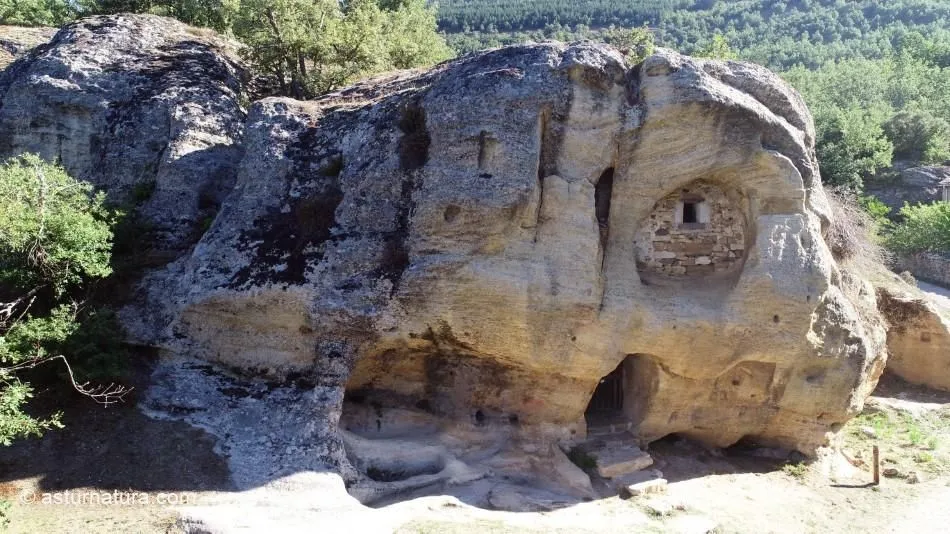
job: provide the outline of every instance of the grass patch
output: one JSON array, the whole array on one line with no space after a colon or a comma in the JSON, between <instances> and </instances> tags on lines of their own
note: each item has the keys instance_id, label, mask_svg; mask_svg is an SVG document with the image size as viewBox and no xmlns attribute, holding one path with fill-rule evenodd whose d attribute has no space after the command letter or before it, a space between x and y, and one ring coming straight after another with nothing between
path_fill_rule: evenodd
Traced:
<instances>
[{"instance_id":1,"label":"grass patch","mask_svg":"<svg viewBox=\"0 0 950 534\"><path fill-rule=\"evenodd\" d=\"M867 412L855 418L846 425L844 435L844 447L854 452L854 456L862 458L870 469L871 448L877 444L880 448L882 457L903 472L914 471L922 471L937 475L950 473L950 448L945 445L950 437L950 409L914 414L890 410ZM874 435L870 436L865 431L866 427L873 429Z\"/></svg>"},{"instance_id":2,"label":"grass patch","mask_svg":"<svg viewBox=\"0 0 950 534\"><path fill-rule=\"evenodd\" d=\"M808 472L808 465L805 463L791 463L783 466L782 471L787 475L797 479L801 480L805 478Z\"/></svg>"}]
</instances>

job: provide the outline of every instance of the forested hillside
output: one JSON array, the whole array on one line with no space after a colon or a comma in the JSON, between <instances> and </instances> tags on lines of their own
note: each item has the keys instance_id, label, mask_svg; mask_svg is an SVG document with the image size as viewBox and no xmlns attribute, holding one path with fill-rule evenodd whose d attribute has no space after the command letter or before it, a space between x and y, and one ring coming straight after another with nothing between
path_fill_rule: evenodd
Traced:
<instances>
[{"instance_id":1,"label":"forested hillside","mask_svg":"<svg viewBox=\"0 0 950 534\"><path fill-rule=\"evenodd\" d=\"M945 43L950 43L950 2L943 0L727 0L439 0L439 24L457 50L466 51L530 39L595 37L599 31L611 26L630 27L649 26L659 44L688 52L695 52L708 44L718 32L745 58L780 70L798 64L816 68L828 60L859 57L878 58L887 56L897 39L911 29Z\"/></svg>"}]
</instances>

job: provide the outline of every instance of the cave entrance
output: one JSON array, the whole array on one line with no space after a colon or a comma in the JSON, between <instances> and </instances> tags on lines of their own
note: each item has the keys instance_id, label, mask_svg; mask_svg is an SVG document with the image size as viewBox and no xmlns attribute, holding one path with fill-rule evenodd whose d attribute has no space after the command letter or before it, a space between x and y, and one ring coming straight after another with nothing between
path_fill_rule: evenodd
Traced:
<instances>
[{"instance_id":1,"label":"cave entrance","mask_svg":"<svg viewBox=\"0 0 950 534\"><path fill-rule=\"evenodd\" d=\"M594 392L586 411L586 416L589 426L594 426L602 424L606 424L623 419L624 411L624 363L622 362L616 369L601 379Z\"/></svg>"},{"instance_id":2,"label":"cave entrance","mask_svg":"<svg viewBox=\"0 0 950 534\"><path fill-rule=\"evenodd\" d=\"M605 429L611 431L628 430L640 424L650 409L658 383L658 367L655 357L645 354L628 354L613 371L600 380L590 400L585 415L589 432L597 433Z\"/></svg>"}]
</instances>

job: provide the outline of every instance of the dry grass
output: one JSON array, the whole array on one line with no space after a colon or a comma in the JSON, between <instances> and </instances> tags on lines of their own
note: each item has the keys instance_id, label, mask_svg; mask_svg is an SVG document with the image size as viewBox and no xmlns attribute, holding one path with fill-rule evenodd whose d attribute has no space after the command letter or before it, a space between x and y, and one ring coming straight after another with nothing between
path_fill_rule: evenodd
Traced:
<instances>
[{"instance_id":1,"label":"dry grass","mask_svg":"<svg viewBox=\"0 0 950 534\"><path fill-rule=\"evenodd\" d=\"M844 190L830 190L827 195L834 215L834 219L826 237L826 241L837 261L862 264L867 263L877 266L888 266L892 260L891 256L880 243L880 239L876 233L874 219L859 205L856 195L852 192Z\"/></svg>"},{"instance_id":2,"label":"dry grass","mask_svg":"<svg viewBox=\"0 0 950 534\"><path fill-rule=\"evenodd\" d=\"M55 33L56 28L42 27L0 26L0 69L4 68L17 58L28 52L32 48L50 40Z\"/></svg>"}]
</instances>

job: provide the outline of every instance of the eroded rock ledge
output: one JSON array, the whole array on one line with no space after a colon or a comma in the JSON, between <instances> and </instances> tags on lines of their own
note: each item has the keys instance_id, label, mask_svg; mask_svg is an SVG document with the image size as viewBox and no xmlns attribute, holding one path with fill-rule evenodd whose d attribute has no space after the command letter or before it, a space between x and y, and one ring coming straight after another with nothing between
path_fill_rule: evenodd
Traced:
<instances>
[{"instance_id":1,"label":"eroded rock ledge","mask_svg":"<svg viewBox=\"0 0 950 534\"><path fill-rule=\"evenodd\" d=\"M236 367L305 377L338 406L348 429L372 435L416 417L511 431L522 437L563 441L581 439L590 423L621 421L644 443L676 432L722 447L745 438L811 453L860 408L883 368L885 353L880 325L865 321L841 286L841 275L822 237L830 217L814 155L813 120L798 95L770 71L746 63L697 60L664 49L635 66L610 47L591 43L525 45L469 56L425 72L389 75L307 103L273 97L252 104L245 123L236 64L181 27L169 33L148 28L167 19L125 16L85 21L66 28L46 47L8 69L0 80L0 152L33 150L62 159L70 170L115 192L129 191L131 176L153 176L157 194L145 208L174 238L182 236L174 221L200 218L203 192L228 189L209 229L188 253L143 280L137 302L122 313L132 335L142 343ZM327 439L336 439L339 410L324 415ZM136 31L134 63L121 61ZM179 150L184 140L199 139L200 151ZM192 166L182 152L196 153L203 163ZM207 59L211 73L187 65Z\"/></svg>"}]
</instances>

